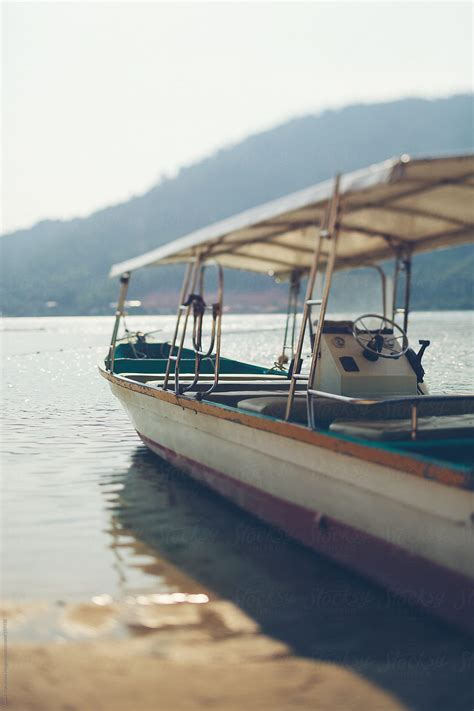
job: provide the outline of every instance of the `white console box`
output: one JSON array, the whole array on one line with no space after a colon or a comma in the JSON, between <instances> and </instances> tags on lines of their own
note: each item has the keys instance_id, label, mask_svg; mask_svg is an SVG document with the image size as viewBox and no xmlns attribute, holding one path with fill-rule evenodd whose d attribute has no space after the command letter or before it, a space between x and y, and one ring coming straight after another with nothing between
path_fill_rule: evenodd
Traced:
<instances>
[{"instance_id":1,"label":"white console box","mask_svg":"<svg viewBox=\"0 0 474 711\"><path fill-rule=\"evenodd\" d=\"M363 398L378 397L383 398L417 394L417 377L407 359L404 355L397 359L379 358L375 361L370 361L364 357L362 348L351 334L345 333L328 333L322 335L320 352L314 381L312 385L314 389L351 397Z\"/></svg>"}]
</instances>

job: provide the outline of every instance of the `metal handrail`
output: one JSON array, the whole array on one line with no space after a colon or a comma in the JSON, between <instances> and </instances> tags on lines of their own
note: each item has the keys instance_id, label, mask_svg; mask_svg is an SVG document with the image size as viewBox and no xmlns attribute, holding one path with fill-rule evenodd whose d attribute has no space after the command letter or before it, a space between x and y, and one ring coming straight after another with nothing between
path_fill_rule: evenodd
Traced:
<instances>
[{"instance_id":1,"label":"metal handrail","mask_svg":"<svg viewBox=\"0 0 474 711\"><path fill-rule=\"evenodd\" d=\"M171 373L173 360L175 363L175 369L181 358L181 354L184 346L184 340L186 331L187 323L189 317L191 306L184 304L185 298L190 287L193 292L197 273L196 267L199 262L199 260L195 261L190 261L187 266L183 280L174 332L171 342L166 370L162 386L165 391L168 387L168 383ZM177 353L174 353L179 334L180 324L183 313L184 313L184 327L182 331Z\"/></svg>"},{"instance_id":2,"label":"metal handrail","mask_svg":"<svg viewBox=\"0 0 474 711\"><path fill-rule=\"evenodd\" d=\"M453 401L461 401L471 397L474 401L474 394L438 395L415 395L401 396L394 398L373 399L363 398L357 398L330 393L326 391L322 391L310 388L307 392L313 396L318 396L354 404L366 405L368 406L388 402L397 404L412 401L421 402L439 402L448 400Z\"/></svg>"},{"instance_id":3,"label":"metal handrail","mask_svg":"<svg viewBox=\"0 0 474 711\"><path fill-rule=\"evenodd\" d=\"M221 330L223 306L223 271L220 264L214 262L204 263L202 255L198 255L188 266L183 283L174 334L170 347L167 366L162 386L166 390L172 378L174 382L174 393L179 396L193 389L201 376L201 361L209 359L214 363L214 372L211 386L205 393L210 394L218 385L221 347ZM195 369L193 379L183 387L180 386L180 369L189 318L193 309L192 343L195 355ZM218 301L208 308L203 299L203 282L204 272L207 264L212 264L218 268ZM202 325L204 313L212 310L212 328L209 349L202 351ZM183 324L180 330L180 321L183 316ZM196 308L196 300L199 300L199 308ZM186 301L184 296L191 290ZM174 371L172 374L172 366L174 362ZM176 355L173 351L177 348Z\"/></svg>"},{"instance_id":4,"label":"metal handrail","mask_svg":"<svg viewBox=\"0 0 474 711\"><path fill-rule=\"evenodd\" d=\"M204 274L207 264L211 265L216 267L218 276L218 287L217 302L212 305L212 328L209 348L205 351L202 351L202 324L204 311L201 311L194 320L192 339L195 356L195 375L193 381L182 390L183 393L192 390L198 382L201 376L200 370L202 361L208 359L212 362L214 356L214 376L213 382L210 388L205 391L204 395L210 395L216 388L219 381L221 341L221 330L223 307L223 297L224 291L223 270L221 265L215 261L201 264L199 279L199 291L202 299L204 284ZM179 383L175 382L175 391L179 396ZM212 355L214 348L215 344L215 355Z\"/></svg>"}]
</instances>

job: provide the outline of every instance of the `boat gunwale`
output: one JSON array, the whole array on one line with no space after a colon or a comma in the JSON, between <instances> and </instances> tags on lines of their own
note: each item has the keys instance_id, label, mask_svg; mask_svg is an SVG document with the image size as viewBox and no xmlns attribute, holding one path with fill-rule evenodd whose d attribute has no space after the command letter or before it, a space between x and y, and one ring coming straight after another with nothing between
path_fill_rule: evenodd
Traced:
<instances>
[{"instance_id":1,"label":"boat gunwale","mask_svg":"<svg viewBox=\"0 0 474 711\"><path fill-rule=\"evenodd\" d=\"M338 453L390 467L408 474L449 486L453 486L461 489L474 490L474 479L472 469L454 463L445 465L435 462L420 454L411 452L407 454L397 451L381 448L379 444L365 442L338 434L315 431L299 424L285 421L269 416L244 411L218 403L195 400L149 385L130 380L124 376L111 373L98 365L99 373L109 382L138 393L211 416L238 423L242 425L318 446Z\"/></svg>"}]
</instances>

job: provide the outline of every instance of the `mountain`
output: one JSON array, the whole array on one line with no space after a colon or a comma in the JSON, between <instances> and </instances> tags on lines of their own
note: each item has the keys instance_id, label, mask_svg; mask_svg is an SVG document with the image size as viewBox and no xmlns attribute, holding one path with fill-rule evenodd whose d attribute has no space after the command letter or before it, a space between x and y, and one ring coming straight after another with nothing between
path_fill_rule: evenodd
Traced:
<instances>
[{"instance_id":1,"label":"mountain","mask_svg":"<svg viewBox=\"0 0 474 711\"><path fill-rule=\"evenodd\" d=\"M141 196L96 212L86 218L65 221L46 220L29 229L17 231L0 237L1 275L0 301L3 314L11 316L57 314L65 315L110 313L110 302L116 300L117 284L106 277L111 263L137 255L215 221L333 176L337 172L351 171L402 153L423 155L472 150L472 95L457 95L447 98L431 100L414 98L375 104L362 104L293 119L270 130L254 135L195 164L183 167L174 179L165 179ZM413 308L468 308L473 306L471 275L474 271L474 252L470 246L416 257L414 267L416 282L413 294ZM144 270L133 276L130 298L142 299L147 311L170 309L177 293L177 271L175 267L161 270ZM228 301L238 308L245 308L255 302L263 309L268 303L268 278L231 271L227 275ZM271 305L281 307L283 300L282 288L274 287L270 291ZM338 294L344 289L344 280L338 277ZM439 267L437 279L433 280L434 269ZM58 302L53 310L45 304ZM159 302L157 292L165 295Z\"/></svg>"}]
</instances>

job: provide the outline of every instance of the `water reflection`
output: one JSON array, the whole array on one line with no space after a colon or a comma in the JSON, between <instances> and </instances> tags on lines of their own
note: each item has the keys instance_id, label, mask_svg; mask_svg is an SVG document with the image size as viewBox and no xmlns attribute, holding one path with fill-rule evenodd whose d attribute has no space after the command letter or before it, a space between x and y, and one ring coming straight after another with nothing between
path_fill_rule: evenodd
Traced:
<instances>
[{"instance_id":1,"label":"water reflection","mask_svg":"<svg viewBox=\"0 0 474 711\"><path fill-rule=\"evenodd\" d=\"M128 593L127 572L120 566L120 549L132 547L137 557L135 563L146 573L160 577L159 589L165 581L170 590L183 590L231 600L257 622L265 633L290 645L296 654L346 665L398 696L415 709L449 708L453 710L469 708L474 662L474 649L468 639L361 579L294 543L278 532L247 515L142 448L137 448L111 512L111 534L124 594Z\"/></svg>"}]
</instances>

